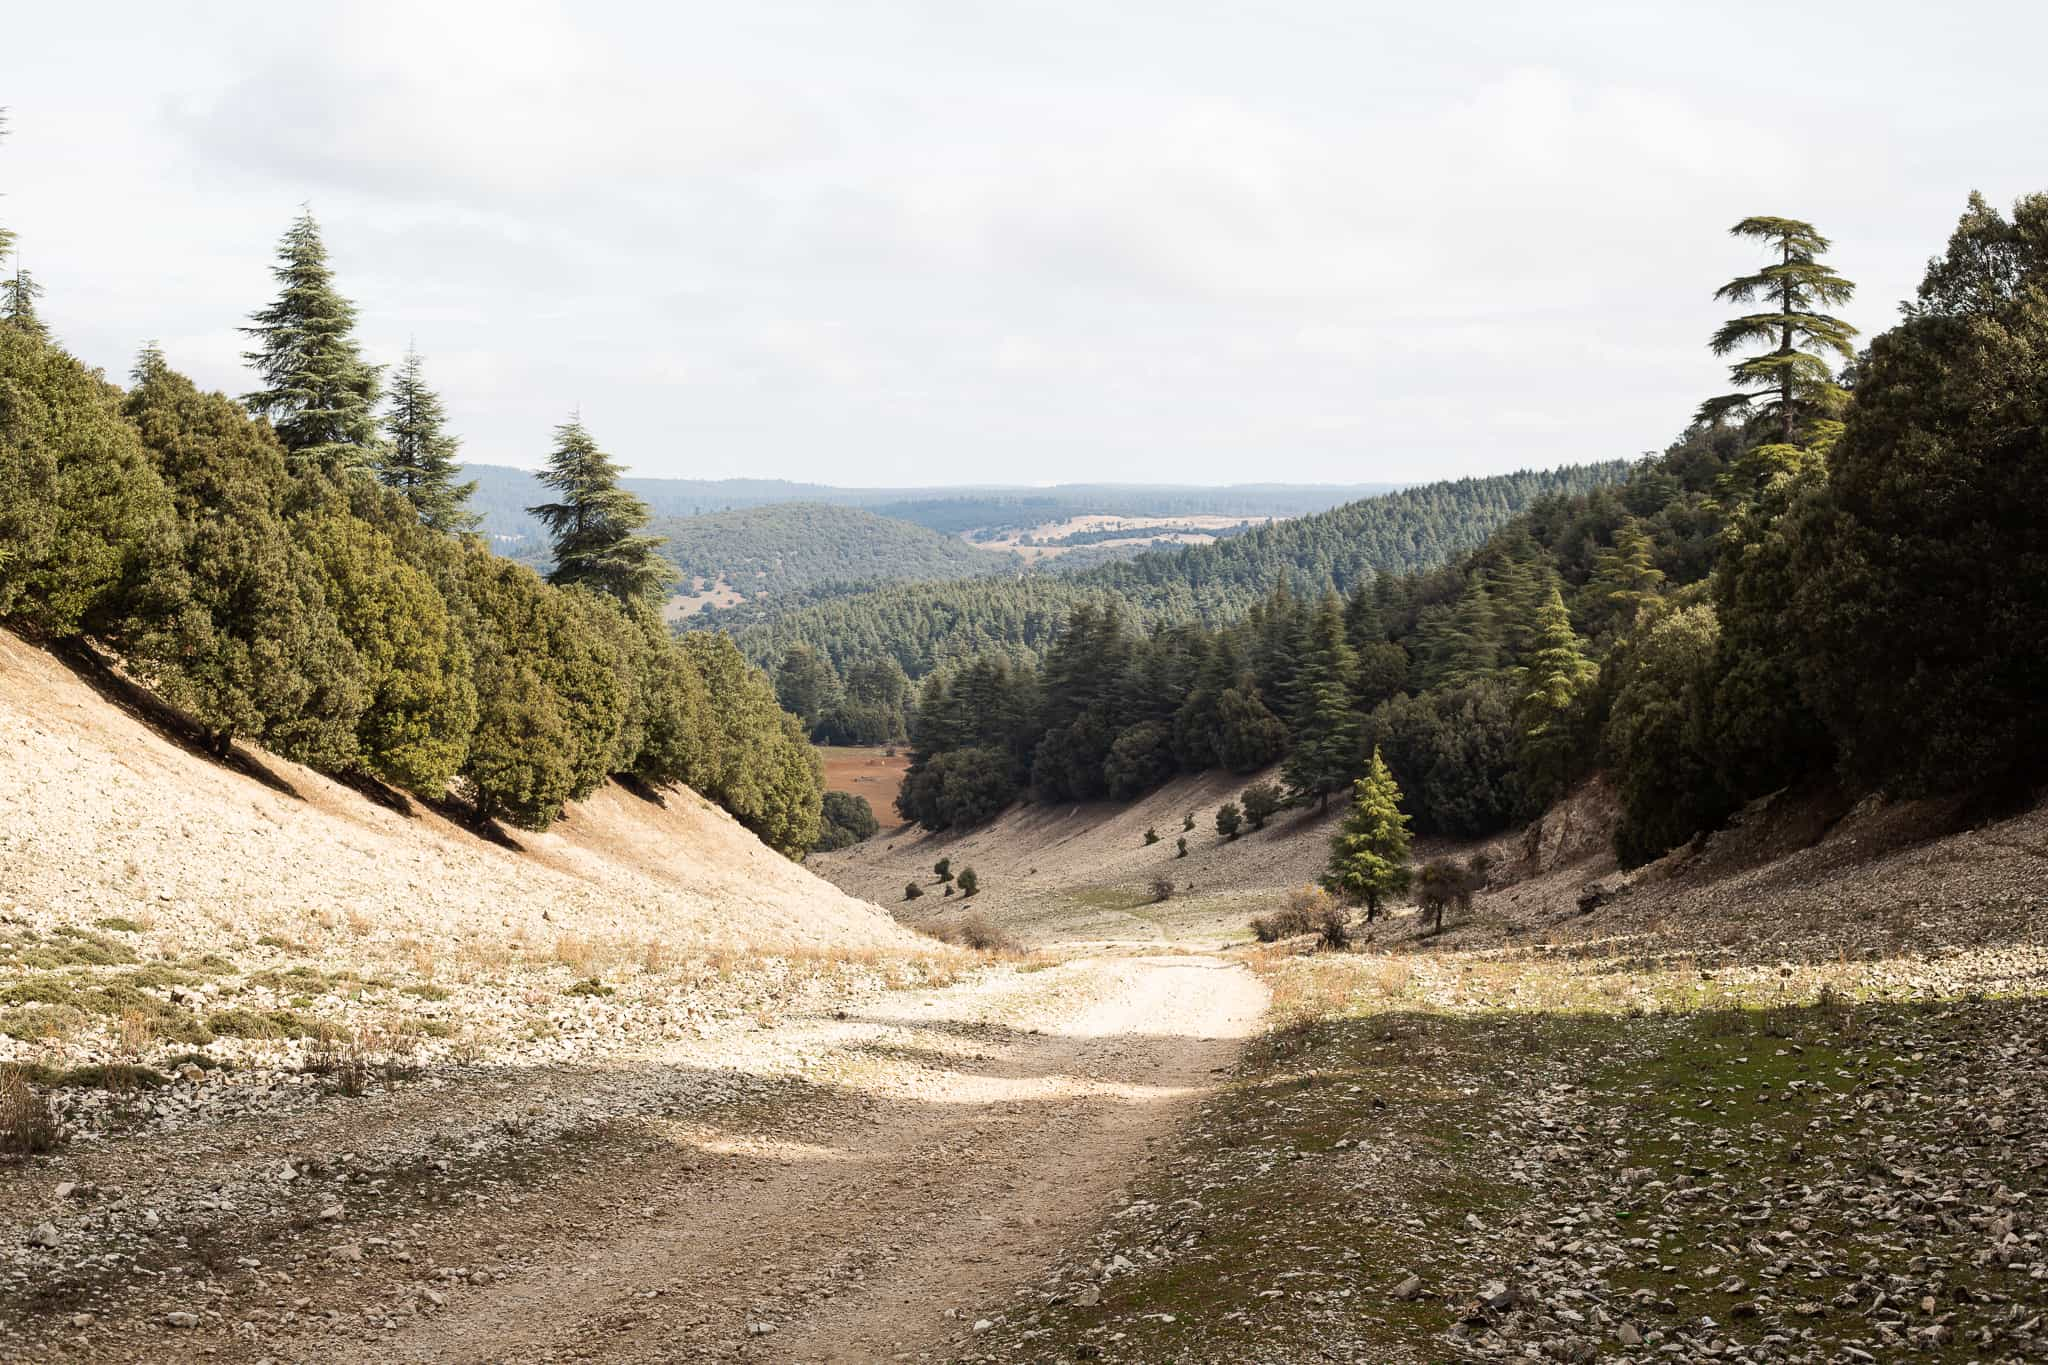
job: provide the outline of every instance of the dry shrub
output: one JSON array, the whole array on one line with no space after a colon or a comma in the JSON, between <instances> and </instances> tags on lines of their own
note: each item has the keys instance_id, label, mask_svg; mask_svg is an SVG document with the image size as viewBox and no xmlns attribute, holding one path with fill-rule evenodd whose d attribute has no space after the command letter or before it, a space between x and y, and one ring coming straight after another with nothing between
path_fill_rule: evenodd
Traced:
<instances>
[{"instance_id":1,"label":"dry shrub","mask_svg":"<svg viewBox=\"0 0 2048 1365\"><path fill-rule=\"evenodd\" d=\"M422 980L429 981L433 979L438 965L434 950L428 945L417 940L408 940L405 945L410 955L414 969Z\"/></svg>"},{"instance_id":2,"label":"dry shrub","mask_svg":"<svg viewBox=\"0 0 2048 1365\"><path fill-rule=\"evenodd\" d=\"M650 939L644 946L641 959L641 966L644 973L650 975L661 974L668 970L672 962L671 954L664 943L656 939Z\"/></svg>"},{"instance_id":3,"label":"dry shrub","mask_svg":"<svg viewBox=\"0 0 2048 1365\"><path fill-rule=\"evenodd\" d=\"M130 1007L122 1012L118 1026L117 1049L123 1058L133 1061L141 1060L155 1041L155 1028L150 1016L138 1008Z\"/></svg>"},{"instance_id":4,"label":"dry shrub","mask_svg":"<svg viewBox=\"0 0 2048 1365\"><path fill-rule=\"evenodd\" d=\"M1290 893L1287 903L1279 909L1254 918L1250 924L1259 942L1271 943L1313 932L1321 933L1332 911L1342 915L1342 910L1322 888L1306 884Z\"/></svg>"},{"instance_id":5,"label":"dry shrub","mask_svg":"<svg viewBox=\"0 0 2048 1365\"><path fill-rule=\"evenodd\" d=\"M573 934L563 934L558 938L554 950L555 959L579 974L586 973L593 956L592 946L587 941Z\"/></svg>"},{"instance_id":6,"label":"dry shrub","mask_svg":"<svg viewBox=\"0 0 2048 1365\"><path fill-rule=\"evenodd\" d=\"M1150 884L1151 898L1154 903L1162 903L1172 898L1175 891L1175 884L1172 878L1161 875L1153 878Z\"/></svg>"},{"instance_id":7,"label":"dry shrub","mask_svg":"<svg viewBox=\"0 0 2048 1365\"><path fill-rule=\"evenodd\" d=\"M366 914L359 910L353 910L348 917L348 925L351 932L357 937L367 937L373 929L373 922Z\"/></svg>"},{"instance_id":8,"label":"dry shrub","mask_svg":"<svg viewBox=\"0 0 2048 1365\"><path fill-rule=\"evenodd\" d=\"M62 1131L44 1098L34 1090L24 1069L12 1064L0 1065L0 1153L28 1155L51 1151L62 1142Z\"/></svg>"},{"instance_id":9,"label":"dry shrub","mask_svg":"<svg viewBox=\"0 0 2048 1365\"><path fill-rule=\"evenodd\" d=\"M1016 943L979 912L969 912L950 922L936 922L919 927L919 931L948 944L991 953L1014 953L1020 950Z\"/></svg>"}]
</instances>

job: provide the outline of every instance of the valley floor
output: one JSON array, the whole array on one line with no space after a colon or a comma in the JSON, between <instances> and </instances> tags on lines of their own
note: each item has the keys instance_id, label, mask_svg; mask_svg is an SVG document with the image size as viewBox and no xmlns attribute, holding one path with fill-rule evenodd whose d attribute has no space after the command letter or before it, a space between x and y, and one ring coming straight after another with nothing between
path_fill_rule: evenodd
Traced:
<instances>
[{"instance_id":1,"label":"valley floor","mask_svg":"<svg viewBox=\"0 0 2048 1365\"><path fill-rule=\"evenodd\" d=\"M1284 817L1256 835L1171 847L1184 817L1234 793L1213 777L1120 811L1028 809L950 841L894 832L815 865L851 891L897 886L941 856L980 864L988 890L967 910L938 890L915 906L944 921L979 913L1037 950L980 958L939 950L910 968L883 949L810 964L801 981L666 1031L595 1025L564 1051L445 1056L360 1077L223 1071L121 1101L157 1112L89 1128L59 1151L0 1167L0 1360L1230 1362L2048 1360L2048 808L1975 823L1931 810L1761 808L1719 839L1622 880L1575 824L1598 823L1597 791L1507 846L1497 886L1434 938L1409 911L1367 927L1350 953L1251 943L1244 926L1313 871L1330 817ZM645 1012L700 989L644 965L610 972ZM569 1025L614 1000L564 994L559 965L531 978ZM1582 911L1581 889L1597 877L1613 899ZM1163 862L1177 879L1163 902L1147 888ZM243 1087L275 1092L267 1103L221 1104Z\"/></svg>"}]
</instances>

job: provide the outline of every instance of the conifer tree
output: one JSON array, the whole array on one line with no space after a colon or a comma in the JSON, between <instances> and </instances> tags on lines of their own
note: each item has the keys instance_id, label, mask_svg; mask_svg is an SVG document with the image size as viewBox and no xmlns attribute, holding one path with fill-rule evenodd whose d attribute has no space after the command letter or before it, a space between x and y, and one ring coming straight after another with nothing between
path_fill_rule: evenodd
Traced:
<instances>
[{"instance_id":1,"label":"conifer tree","mask_svg":"<svg viewBox=\"0 0 2048 1365\"><path fill-rule=\"evenodd\" d=\"M60 350L13 328L0 327L0 619L58 638L118 630L140 597L177 599L183 596L175 520L169 497L145 450L118 408L119 394L99 375Z\"/></svg>"},{"instance_id":2,"label":"conifer tree","mask_svg":"<svg viewBox=\"0 0 2048 1365\"><path fill-rule=\"evenodd\" d=\"M224 395L202 393L150 346L138 361L125 411L171 493L189 582L177 612L140 641L132 663L143 678L200 722L216 755L225 755L237 736L257 736L284 755L332 769L350 766L359 756L355 732L369 694L364 662L344 633L331 592L329 569L291 524L286 507L290 486L283 453L274 435Z\"/></svg>"},{"instance_id":3,"label":"conifer tree","mask_svg":"<svg viewBox=\"0 0 2048 1365\"><path fill-rule=\"evenodd\" d=\"M16 259L14 273L0 288L0 323L15 329L39 341L50 341L49 330L37 314L36 300L44 294L43 288Z\"/></svg>"},{"instance_id":4,"label":"conifer tree","mask_svg":"<svg viewBox=\"0 0 2048 1365\"><path fill-rule=\"evenodd\" d=\"M1385 899L1406 890L1410 881L1408 816L1400 810L1401 792L1376 747L1367 774L1355 782L1353 803L1339 832L1331 839L1331 855L1323 885L1332 893L1367 906L1369 922L1378 915Z\"/></svg>"},{"instance_id":5,"label":"conifer tree","mask_svg":"<svg viewBox=\"0 0 2048 1365\"><path fill-rule=\"evenodd\" d=\"M1593 574L1583 591L1597 621L1623 629L1634 623L1643 606L1659 597L1666 576L1654 565L1652 541L1633 517L1616 529L1611 547L1595 553Z\"/></svg>"},{"instance_id":6,"label":"conifer tree","mask_svg":"<svg viewBox=\"0 0 2048 1365\"><path fill-rule=\"evenodd\" d=\"M403 494L416 510L422 523L437 531L458 532L474 529L481 517L468 509L467 502L478 486L477 481L456 484L458 439L445 431L445 411L439 395L422 379L422 358L416 349L409 349L393 380L390 408L383 422L386 441L375 462L380 481Z\"/></svg>"},{"instance_id":7,"label":"conifer tree","mask_svg":"<svg viewBox=\"0 0 2048 1365\"><path fill-rule=\"evenodd\" d=\"M578 417L557 428L557 444L539 481L556 492L559 500L526 509L546 525L553 539L555 565L549 581L561 586L584 585L626 602L654 596L675 577L675 570L656 552L663 538L638 533L650 518L645 503L619 485L620 471L611 458L599 448Z\"/></svg>"},{"instance_id":8,"label":"conifer tree","mask_svg":"<svg viewBox=\"0 0 2048 1365\"><path fill-rule=\"evenodd\" d=\"M1779 258L1755 273L1736 278L1716 291L1715 298L1733 303L1774 302L1777 310L1732 318L1716 332L1709 345L1718 356L1761 342L1773 348L1734 363L1729 372L1738 391L1707 400L1699 409L1699 420L1712 424L1734 415L1777 421L1781 444L1796 445L1802 421L1838 412L1844 398L1826 358L1827 352L1852 360L1854 327L1817 309L1843 304L1853 296L1855 285L1817 259L1831 244L1807 222L1764 215L1742 219L1729 234L1766 243Z\"/></svg>"},{"instance_id":9,"label":"conifer tree","mask_svg":"<svg viewBox=\"0 0 2048 1365\"><path fill-rule=\"evenodd\" d=\"M1359 751L1358 718L1352 706L1356 659L1345 637L1342 604L1334 594L1326 595L1309 624L1295 681L1296 704L1291 747L1284 769L1286 783L1297 795L1316 798L1319 810L1327 805L1329 794L1345 785L1355 772Z\"/></svg>"},{"instance_id":10,"label":"conifer tree","mask_svg":"<svg viewBox=\"0 0 2048 1365\"><path fill-rule=\"evenodd\" d=\"M1579 751L1573 721L1582 699L1597 678L1598 666L1585 655L1582 640L1573 630L1560 592L1554 587L1535 624L1534 643L1528 664L1519 671L1518 724L1520 735L1520 762L1529 794L1537 803L1545 803L1569 781Z\"/></svg>"},{"instance_id":11,"label":"conifer tree","mask_svg":"<svg viewBox=\"0 0 2048 1365\"><path fill-rule=\"evenodd\" d=\"M308 209L297 218L280 241L273 273L281 288L276 301L252 315L252 326L240 329L258 344L244 356L263 384L243 398L252 413L269 419L293 462L361 468L374 465L380 446L374 413L380 390L381 368L364 360L354 336L355 306L337 292L317 224Z\"/></svg>"}]
</instances>

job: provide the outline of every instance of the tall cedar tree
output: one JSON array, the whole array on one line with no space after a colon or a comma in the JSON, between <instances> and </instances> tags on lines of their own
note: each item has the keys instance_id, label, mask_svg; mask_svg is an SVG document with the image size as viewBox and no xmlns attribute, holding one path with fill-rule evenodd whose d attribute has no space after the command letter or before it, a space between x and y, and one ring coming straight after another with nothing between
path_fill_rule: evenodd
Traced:
<instances>
[{"instance_id":1,"label":"tall cedar tree","mask_svg":"<svg viewBox=\"0 0 2048 1365\"><path fill-rule=\"evenodd\" d=\"M1800 528L1789 579L1797 586L1790 617L1804 636L1799 671L1803 690L1837 735L1844 765L1855 779L1916 795L2009 781L2022 790L2042 779L2048 743L2048 546L2040 520L2048 499L2048 193L2019 199L2009 221L1974 198L1902 324L1872 341L1843 438L1829 454L1827 485L1795 517Z\"/></svg>"},{"instance_id":2,"label":"tall cedar tree","mask_svg":"<svg viewBox=\"0 0 2048 1365\"><path fill-rule=\"evenodd\" d=\"M460 532L474 529L481 517L468 509L468 500L478 487L477 481L456 484L458 439L445 431L445 411L439 395L423 381L421 355L410 348L394 377L390 406L383 423L387 442L376 460L379 481L403 494L414 507L422 523L441 532Z\"/></svg>"},{"instance_id":3,"label":"tall cedar tree","mask_svg":"<svg viewBox=\"0 0 2048 1365\"><path fill-rule=\"evenodd\" d=\"M557 429L557 446L539 480L559 495L559 500L526 509L546 525L553 540L555 564L549 580L560 586L583 585L627 603L654 596L673 579L676 571L657 553L662 537L636 534L651 518L645 503L619 485L620 469L597 445L577 416Z\"/></svg>"},{"instance_id":4,"label":"tall cedar tree","mask_svg":"<svg viewBox=\"0 0 2048 1365\"><path fill-rule=\"evenodd\" d=\"M14 274L0 286L0 322L39 341L47 341L51 338L48 329L38 315L36 301L45 292L27 270L21 267L17 258Z\"/></svg>"},{"instance_id":5,"label":"tall cedar tree","mask_svg":"<svg viewBox=\"0 0 2048 1365\"><path fill-rule=\"evenodd\" d=\"M1528 664L1520 670L1517 718L1520 735L1520 762L1531 798L1544 805L1570 781L1581 744L1573 726L1583 700L1598 677L1598 665L1586 656L1582 639L1574 632L1560 593L1554 586L1536 621L1533 648Z\"/></svg>"},{"instance_id":6,"label":"tall cedar tree","mask_svg":"<svg viewBox=\"0 0 2048 1365\"><path fill-rule=\"evenodd\" d=\"M240 330L257 340L257 348L243 355L264 385L242 398L253 414L269 418L294 463L362 468L374 465L380 444L374 412L379 396L381 368L363 359L354 335L356 307L337 292L317 224L309 211L302 212L280 240L274 274L281 287L277 301L252 315L253 325Z\"/></svg>"},{"instance_id":7,"label":"tall cedar tree","mask_svg":"<svg viewBox=\"0 0 2048 1365\"><path fill-rule=\"evenodd\" d=\"M1822 306L1838 306L1853 297L1855 285L1816 258L1831 245L1809 222L1761 215L1743 219L1730 229L1731 235L1767 243L1780 258L1755 273L1734 279L1715 292L1716 299L1734 303L1775 302L1777 311L1754 313L1728 320L1715 334L1710 343L1715 355L1725 355L1761 342L1774 348L1732 364L1729 375L1739 391L1709 399L1699 409L1699 420L1711 424L1735 415L1777 421L1782 444L1795 445L1802 421L1838 412L1846 395L1835 383L1825 352L1853 360L1854 326L1817 310Z\"/></svg>"},{"instance_id":8,"label":"tall cedar tree","mask_svg":"<svg viewBox=\"0 0 2048 1365\"><path fill-rule=\"evenodd\" d=\"M1357 659L1346 640L1342 606L1334 593L1325 595L1309 624L1295 679L1295 717L1291 750L1284 768L1286 783L1300 798L1315 797L1319 809L1326 807L1330 793L1343 787L1354 775L1359 754L1358 718L1351 705Z\"/></svg>"},{"instance_id":9,"label":"tall cedar tree","mask_svg":"<svg viewBox=\"0 0 2048 1365\"><path fill-rule=\"evenodd\" d=\"M1367 774L1354 783L1354 800L1339 832L1332 837L1329 864L1323 884L1332 893L1367 906L1369 921L1377 917L1386 898L1406 890L1410 882L1408 816L1400 810L1401 791L1376 748Z\"/></svg>"}]
</instances>

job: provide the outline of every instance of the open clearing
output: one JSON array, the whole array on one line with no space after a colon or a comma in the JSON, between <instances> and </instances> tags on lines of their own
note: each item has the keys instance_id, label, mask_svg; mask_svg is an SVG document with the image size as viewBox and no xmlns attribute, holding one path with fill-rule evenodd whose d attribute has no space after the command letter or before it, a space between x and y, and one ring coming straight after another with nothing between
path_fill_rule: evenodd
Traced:
<instances>
[{"instance_id":1,"label":"open clearing","mask_svg":"<svg viewBox=\"0 0 2048 1365\"><path fill-rule=\"evenodd\" d=\"M887 824L895 819L894 800L908 761L907 746L852 746L816 745L824 765L825 789L866 797L877 818Z\"/></svg>"}]
</instances>

